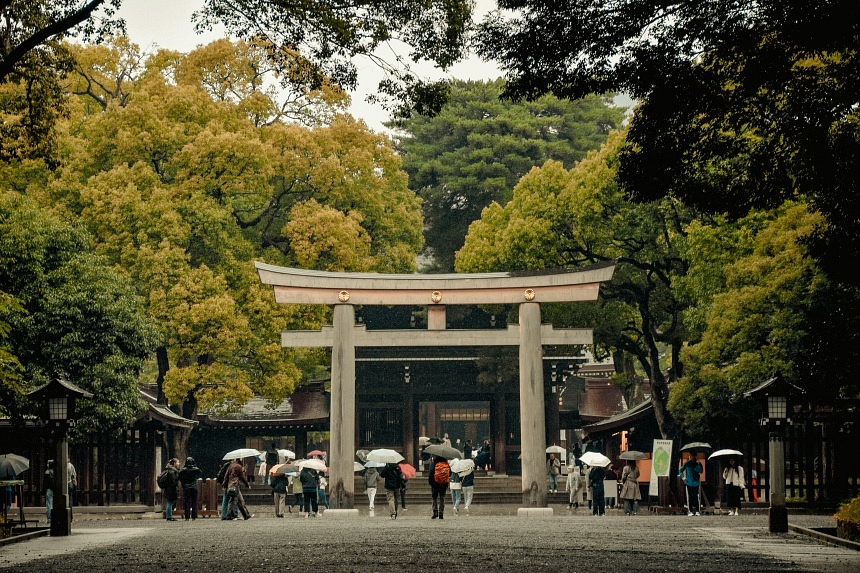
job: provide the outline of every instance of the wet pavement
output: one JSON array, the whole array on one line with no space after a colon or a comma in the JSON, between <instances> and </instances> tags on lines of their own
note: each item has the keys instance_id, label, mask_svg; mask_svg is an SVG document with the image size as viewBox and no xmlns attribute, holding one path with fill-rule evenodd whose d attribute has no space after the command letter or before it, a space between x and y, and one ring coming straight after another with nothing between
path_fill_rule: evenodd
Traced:
<instances>
[{"instance_id":1,"label":"wet pavement","mask_svg":"<svg viewBox=\"0 0 860 573\"><path fill-rule=\"evenodd\" d=\"M514 506L474 506L469 516L447 510L444 520L432 520L429 506L416 506L393 520L379 511L371 518L363 508L357 517L304 518L295 513L276 520L270 507L252 507L255 517L249 520L225 521L215 518L170 522L159 519L104 519L75 522L70 537L40 537L0 547L0 572L72 572L103 573L238 571L252 573L306 571L336 572L415 571L427 572L492 571L507 572L556 571L568 573L633 569L637 571L715 573L802 571L836 573L860 573L860 551L836 546L799 533L769 534L767 514L693 517L642 513L634 517L611 511L599 518L582 509L571 512L556 507L552 517L518 517ZM833 527L832 516L789 515L789 523L806 528Z\"/></svg>"}]
</instances>

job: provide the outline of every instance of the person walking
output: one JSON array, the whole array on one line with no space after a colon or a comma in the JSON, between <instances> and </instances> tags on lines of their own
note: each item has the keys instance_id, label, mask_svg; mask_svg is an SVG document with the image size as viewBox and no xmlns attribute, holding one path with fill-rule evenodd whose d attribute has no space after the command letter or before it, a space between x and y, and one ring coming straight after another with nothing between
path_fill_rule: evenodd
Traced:
<instances>
[{"instance_id":1,"label":"person walking","mask_svg":"<svg viewBox=\"0 0 860 573\"><path fill-rule=\"evenodd\" d=\"M179 472L178 466L180 462L175 458L171 458L168 462L163 473L163 477L162 484L159 484L163 491L165 502L165 519L168 521L177 521L173 516L174 507L178 497L179 482L178 478Z\"/></svg>"},{"instance_id":2,"label":"person walking","mask_svg":"<svg viewBox=\"0 0 860 573\"><path fill-rule=\"evenodd\" d=\"M310 517L312 511L314 517L318 517L318 513L319 507L318 503L319 475L317 471L308 467L303 467L300 472L299 477L301 484L304 503L303 513L305 518Z\"/></svg>"},{"instance_id":3,"label":"person walking","mask_svg":"<svg viewBox=\"0 0 860 573\"><path fill-rule=\"evenodd\" d=\"M222 502L221 513L220 518L225 521L228 517L229 497L227 493L226 478L227 471L232 464L232 460L227 460L222 465L216 477L216 481L222 486ZM235 512L229 516L232 517L236 517Z\"/></svg>"},{"instance_id":4,"label":"person walking","mask_svg":"<svg viewBox=\"0 0 860 573\"><path fill-rule=\"evenodd\" d=\"M474 493L474 471L472 471L461 477L462 489L462 497L466 514L469 515Z\"/></svg>"},{"instance_id":5,"label":"person walking","mask_svg":"<svg viewBox=\"0 0 860 573\"><path fill-rule=\"evenodd\" d=\"M74 521L73 510L76 500L76 493L78 484L77 473L75 467L70 460L67 463L67 470L68 488L67 495L69 514L70 521Z\"/></svg>"},{"instance_id":6,"label":"person walking","mask_svg":"<svg viewBox=\"0 0 860 573\"><path fill-rule=\"evenodd\" d=\"M641 500L641 493L638 481L640 472L634 460L628 460L623 470L621 479L622 483L620 497L624 506L625 515L637 515L639 507L639 500Z\"/></svg>"},{"instance_id":7,"label":"person walking","mask_svg":"<svg viewBox=\"0 0 860 573\"><path fill-rule=\"evenodd\" d=\"M318 498L318 502L319 506L329 509L329 504L327 498L326 490L328 483L324 473L321 473L319 479L318 492L317 490Z\"/></svg>"},{"instance_id":8,"label":"person walking","mask_svg":"<svg viewBox=\"0 0 860 573\"><path fill-rule=\"evenodd\" d=\"M738 515L743 495L743 490L746 486L743 467L738 465L735 457L729 457L728 464L723 471L723 477L725 485L727 504L729 511L729 515Z\"/></svg>"},{"instance_id":9,"label":"person walking","mask_svg":"<svg viewBox=\"0 0 860 573\"><path fill-rule=\"evenodd\" d=\"M254 516L247 510L241 490L242 485L250 489L250 483L246 474L244 466L241 459L234 459L227 470L224 483L226 487L229 500L227 520L237 519L233 516L237 508L245 521Z\"/></svg>"},{"instance_id":10,"label":"person walking","mask_svg":"<svg viewBox=\"0 0 860 573\"><path fill-rule=\"evenodd\" d=\"M581 491L583 482L579 467L574 464L568 465L568 470L566 488L569 494L569 501L568 508L569 510L574 508L578 509L582 499Z\"/></svg>"},{"instance_id":11,"label":"person walking","mask_svg":"<svg viewBox=\"0 0 860 573\"><path fill-rule=\"evenodd\" d=\"M606 475L604 478L604 485L605 507L608 508L615 508L618 494L618 479L619 477L613 465L609 465L606 469Z\"/></svg>"},{"instance_id":12,"label":"person walking","mask_svg":"<svg viewBox=\"0 0 860 573\"><path fill-rule=\"evenodd\" d=\"M275 518L283 518L286 505L286 500L288 493L289 481L289 477L284 474L271 475L271 485L273 493L273 499L275 510Z\"/></svg>"},{"instance_id":13,"label":"person walking","mask_svg":"<svg viewBox=\"0 0 860 573\"><path fill-rule=\"evenodd\" d=\"M434 456L430 469L428 478L432 494L432 502L433 514L432 519L444 519L444 514L445 498L449 483L451 473L449 464L445 459L439 456Z\"/></svg>"},{"instance_id":14,"label":"person walking","mask_svg":"<svg viewBox=\"0 0 860 573\"><path fill-rule=\"evenodd\" d=\"M401 469L400 482L400 498L401 510L405 512L407 510L405 502L405 496L407 488L408 479Z\"/></svg>"},{"instance_id":15,"label":"person walking","mask_svg":"<svg viewBox=\"0 0 860 573\"><path fill-rule=\"evenodd\" d=\"M56 487L56 479L54 465L54 460L47 460L47 468L44 474L43 482L43 486L46 502L46 517L48 525L50 525L51 521L53 506L54 495Z\"/></svg>"},{"instance_id":16,"label":"person walking","mask_svg":"<svg viewBox=\"0 0 860 573\"><path fill-rule=\"evenodd\" d=\"M388 507L391 519L396 519L398 502L397 498L400 494L401 482L401 470L398 464L394 463L389 463L381 470L380 475L384 480L384 485Z\"/></svg>"},{"instance_id":17,"label":"person walking","mask_svg":"<svg viewBox=\"0 0 860 573\"><path fill-rule=\"evenodd\" d=\"M683 480L685 486L688 512L688 516L700 516L700 511L699 495L700 493L700 476L703 471L702 465L697 458L696 452L690 452L690 457L681 467L679 471L679 475Z\"/></svg>"},{"instance_id":18,"label":"person walking","mask_svg":"<svg viewBox=\"0 0 860 573\"><path fill-rule=\"evenodd\" d=\"M292 506L298 506L298 510L300 514L303 513L304 501L303 488L299 476L294 474L290 478L291 490L295 498L287 510L292 513Z\"/></svg>"},{"instance_id":19,"label":"person walking","mask_svg":"<svg viewBox=\"0 0 860 573\"><path fill-rule=\"evenodd\" d=\"M548 480L548 493L556 493L558 490L558 477L560 474L560 461L556 457L554 453L550 453L546 463L546 469Z\"/></svg>"},{"instance_id":20,"label":"person walking","mask_svg":"<svg viewBox=\"0 0 860 573\"><path fill-rule=\"evenodd\" d=\"M472 459L473 449L474 449L472 443L471 439L466 439L463 449L464 454L463 459L470 460Z\"/></svg>"},{"instance_id":21,"label":"person walking","mask_svg":"<svg viewBox=\"0 0 860 573\"><path fill-rule=\"evenodd\" d=\"M179 472L178 477L179 482L182 488L183 498L184 520L188 521L189 519L196 520L198 515L198 505L199 493L197 481L202 475L202 471L196 465L194 458L188 457L185 462L183 469Z\"/></svg>"},{"instance_id":22,"label":"person walking","mask_svg":"<svg viewBox=\"0 0 860 573\"><path fill-rule=\"evenodd\" d=\"M605 497L604 480L607 474L606 468L601 467L591 467L588 478L590 486L592 501L591 506L593 515L601 516L605 515Z\"/></svg>"},{"instance_id":23,"label":"person walking","mask_svg":"<svg viewBox=\"0 0 860 573\"><path fill-rule=\"evenodd\" d=\"M370 467L365 470L364 479L366 491L369 503L369 510L374 512L374 503L377 490L377 486L380 476L376 467Z\"/></svg>"},{"instance_id":24,"label":"person walking","mask_svg":"<svg viewBox=\"0 0 860 573\"><path fill-rule=\"evenodd\" d=\"M452 496L452 505L455 515L459 514L459 507L462 496L462 484L460 475L455 472L450 473L449 485Z\"/></svg>"}]
</instances>

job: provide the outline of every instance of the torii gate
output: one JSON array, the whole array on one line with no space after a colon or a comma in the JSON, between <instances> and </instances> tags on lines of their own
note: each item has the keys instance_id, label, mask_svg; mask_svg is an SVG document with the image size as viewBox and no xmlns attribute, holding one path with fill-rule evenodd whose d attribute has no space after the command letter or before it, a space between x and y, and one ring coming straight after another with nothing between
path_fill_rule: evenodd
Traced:
<instances>
[{"instance_id":1,"label":"torii gate","mask_svg":"<svg viewBox=\"0 0 860 573\"><path fill-rule=\"evenodd\" d=\"M329 272L281 267L255 262L262 284L273 285L276 302L287 304L333 304L333 324L318 331L286 331L281 334L282 347L332 347L331 377L330 500L334 508L355 512L353 466L355 451L355 347L466 346L519 346L522 470L523 504L528 508L547 508L547 481L545 473L545 450L546 446L542 356L542 345L579 345L592 343L592 329L558 329L541 324L540 303L589 301L597 299L600 283L611 279L615 266L613 262L579 269L518 273L510 272L462 274L388 274ZM445 308L446 304L461 305L494 304L518 304L520 324L509 324L506 330L446 330ZM403 305L428 306L428 330L366 330L365 325L355 325L355 305Z\"/></svg>"}]
</instances>

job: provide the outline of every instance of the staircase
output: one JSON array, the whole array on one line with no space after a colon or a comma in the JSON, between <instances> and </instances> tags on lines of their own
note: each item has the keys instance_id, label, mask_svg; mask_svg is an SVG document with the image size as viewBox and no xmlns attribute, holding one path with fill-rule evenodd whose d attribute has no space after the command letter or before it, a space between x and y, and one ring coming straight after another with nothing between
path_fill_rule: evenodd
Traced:
<instances>
[{"instance_id":1,"label":"staircase","mask_svg":"<svg viewBox=\"0 0 860 573\"><path fill-rule=\"evenodd\" d=\"M483 473L475 477L474 504L522 504L522 482L520 476L497 475L488 476ZM413 479L409 480L406 495L407 507L411 505L428 505L432 503L431 489L426 475L417 474ZM273 504L270 486L257 483L253 483L251 490L243 490L243 495L247 505L263 506ZM356 475L355 480L355 507L364 507L367 503L363 477ZM548 494L548 504L568 504L568 492L559 491L559 493ZM377 500L384 500L385 494L383 487L378 487ZM288 499L292 499L291 491ZM450 492L447 498L450 502Z\"/></svg>"}]
</instances>

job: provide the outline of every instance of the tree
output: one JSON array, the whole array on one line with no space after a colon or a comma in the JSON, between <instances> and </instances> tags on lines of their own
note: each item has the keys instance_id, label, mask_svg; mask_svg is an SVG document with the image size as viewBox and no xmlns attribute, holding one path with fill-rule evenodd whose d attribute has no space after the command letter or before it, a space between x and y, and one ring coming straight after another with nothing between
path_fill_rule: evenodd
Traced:
<instances>
[{"instance_id":1,"label":"tree","mask_svg":"<svg viewBox=\"0 0 860 573\"><path fill-rule=\"evenodd\" d=\"M6 317L10 330L10 353L17 357L23 367L28 386L38 386L57 376L62 376L94 394L94 399L80 403L78 430L84 433L95 428L107 431L127 427L142 406L136 383L144 361L155 348L156 332L140 305L129 280L94 253L90 237L80 226L64 222L41 211L29 200L13 192L3 191L0 195L0 289L19 299L21 310ZM33 411L16 391L14 402L4 403L16 415ZM4 395L10 389L4 384Z\"/></svg>"},{"instance_id":2,"label":"tree","mask_svg":"<svg viewBox=\"0 0 860 573\"><path fill-rule=\"evenodd\" d=\"M755 212L734 224L692 225L689 236L689 249L697 251L693 258L706 264L691 264L688 284L714 283L707 277L716 274L725 277L724 285L713 295L699 295L699 301L703 302L705 326L699 343L684 348L685 375L673 386L669 407L691 435L706 436L714 418L732 417L742 426L751 414L739 398L742 394L778 372L815 395L818 400L831 400L842 393L837 381L804 376L798 362L821 298L827 291L828 280L804 252L803 241L820 221L821 215L810 211L807 205L787 203L779 209L769 212ZM712 236L717 233L725 240L715 241Z\"/></svg>"},{"instance_id":3,"label":"tree","mask_svg":"<svg viewBox=\"0 0 860 573\"><path fill-rule=\"evenodd\" d=\"M630 129L628 150L621 156L620 175L625 187L645 202L669 194L704 209L742 217L751 208L774 208L788 198L804 198L825 217L808 240L814 253L834 279L857 287L855 268L860 247L857 163L860 153L856 87L860 58L856 48L860 34L856 18L847 17L854 5L847 0L809 2L774 0L753 3L710 0L696 3L635 1L570 3L563 11L545 2L502 1L499 7L519 10L514 16L492 15L483 23L477 36L480 54L499 59L508 79L506 95L531 99L550 92L560 97L576 98L592 92L622 91L642 101Z\"/></svg>"},{"instance_id":4,"label":"tree","mask_svg":"<svg viewBox=\"0 0 860 573\"><path fill-rule=\"evenodd\" d=\"M563 326L595 326L595 340L609 348L625 352L639 364L652 382L651 400L663 436L676 437L677 428L667 406L670 384L680 373L679 354L687 335L681 318L685 307L674 295L672 285L674 277L685 274L686 264L678 251L691 214L676 202L664 200L646 204L635 204L626 199L616 180L617 157L624 141L624 132L614 132L599 152L594 152L569 171L556 161L549 161L539 168L533 168L515 187L512 200L503 207L496 202L485 209L480 220L472 224L463 249L457 255L457 271L527 270L574 267L597 262L618 261L613 281L601 286L601 300L593 305L546 305L545 318ZM668 373L663 370L660 355L668 347L671 357Z\"/></svg>"},{"instance_id":5,"label":"tree","mask_svg":"<svg viewBox=\"0 0 860 573\"><path fill-rule=\"evenodd\" d=\"M404 167L410 178L410 186L424 201L426 251L433 256L436 268L443 272L452 272L455 252L461 247L469 225L480 217L481 211L493 201L504 204L510 199L513 186L533 167L553 158L569 169L589 151L601 146L610 131L619 127L623 118L622 109L611 107L605 99L592 96L573 102L546 96L532 102L512 102L499 99L505 86L500 79L492 82L474 81L454 81L449 100L436 116L430 117L417 114L387 124L398 129L397 147L403 157Z\"/></svg>"},{"instance_id":6,"label":"tree","mask_svg":"<svg viewBox=\"0 0 860 573\"><path fill-rule=\"evenodd\" d=\"M332 269L401 272L413 269L420 244L420 201L408 190L399 159L383 136L370 132L363 123L338 115L331 124L311 128L277 119L260 123L257 109L277 109L265 90L255 89L257 53L241 44L219 42L186 55L160 52L150 56L136 80L123 85L128 97L107 96L108 106L85 105L90 93L83 93L73 109L71 129L61 141L63 166L52 173L29 172L18 176L25 192L60 215L80 221L93 234L96 251L129 276L161 336L156 354L160 387L165 398L191 420L201 411L236 411L252 396L261 396L275 406L322 368L322 350L281 349L279 333L288 329L320 327L326 319L326 308L275 305L271 290L261 285L253 265L254 260ZM110 59L100 63L88 49L82 49L79 62L87 62L87 74L122 73L129 49L94 49ZM184 451L189 432L176 434L175 451ZM207 70L221 70L221 84ZM236 79L228 94L222 89ZM104 81L100 85L118 85L117 81Z\"/></svg>"},{"instance_id":7,"label":"tree","mask_svg":"<svg viewBox=\"0 0 860 573\"><path fill-rule=\"evenodd\" d=\"M9 337L12 331L12 326L9 321L12 320L13 314L21 313L23 309L18 300L4 292L0 291L0 415L7 416L11 414L10 407L19 397L25 393L27 387L22 376L22 366L9 343Z\"/></svg>"}]
</instances>

